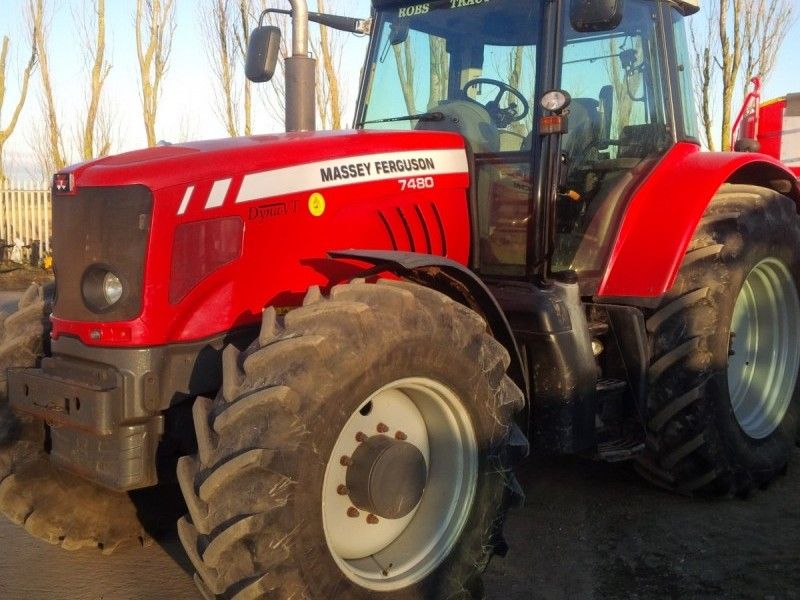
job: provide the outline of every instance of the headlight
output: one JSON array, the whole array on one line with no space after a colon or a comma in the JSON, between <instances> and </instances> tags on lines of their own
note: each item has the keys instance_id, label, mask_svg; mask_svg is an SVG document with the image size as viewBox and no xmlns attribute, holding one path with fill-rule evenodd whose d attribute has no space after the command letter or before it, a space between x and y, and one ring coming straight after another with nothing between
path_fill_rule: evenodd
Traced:
<instances>
[{"instance_id":1,"label":"headlight","mask_svg":"<svg viewBox=\"0 0 800 600\"><path fill-rule=\"evenodd\" d=\"M114 304L121 298L123 291L123 285L119 278L112 272L108 271L105 275L103 281L103 294L105 299L109 306Z\"/></svg>"},{"instance_id":2,"label":"headlight","mask_svg":"<svg viewBox=\"0 0 800 600\"><path fill-rule=\"evenodd\" d=\"M125 285L123 280L108 266L95 264L88 268L84 274L82 281L82 294L86 306L95 313L103 313L109 311L122 300L125 295Z\"/></svg>"},{"instance_id":3,"label":"headlight","mask_svg":"<svg viewBox=\"0 0 800 600\"><path fill-rule=\"evenodd\" d=\"M570 95L566 91L560 90L550 90L543 95L540 102L541 106L546 110L559 114L565 110L570 105L571 99Z\"/></svg>"}]
</instances>

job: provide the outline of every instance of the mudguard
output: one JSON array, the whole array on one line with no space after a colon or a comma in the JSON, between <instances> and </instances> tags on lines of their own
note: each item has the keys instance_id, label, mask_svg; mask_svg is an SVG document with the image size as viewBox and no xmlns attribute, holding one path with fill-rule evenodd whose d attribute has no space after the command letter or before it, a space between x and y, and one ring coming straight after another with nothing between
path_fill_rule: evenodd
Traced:
<instances>
[{"instance_id":1,"label":"mudguard","mask_svg":"<svg viewBox=\"0 0 800 600\"><path fill-rule=\"evenodd\" d=\"M597 295L606 298L654 298L665 294L673 285L689 243L700 219L717 190L725 183L745 183L772 188L792 198L800 205L800 186L795 176L778 160L762 154L701 152L698 146L688 143L678 143L660 162L654 170L633 193L612 249Z\"/></svg>"},{"instance_id":2,"label":"mudguard","mask_svg":"<svg viewBox=\"0 0 800 600\"><path fill-rule=\"evenodd\" d=\"M330 258L354 260L374 265L373 273L389 272L437 290L476 311L484 317L493 335L507 350L511 359L508 374L517 386L524 392L526 399L530 399L529 386L521 356L510 325L498 303L487 287L474 273L458 262L439 256L408 252L369 250L346 250L329 252Z\"/></svg>"}]
</instances>

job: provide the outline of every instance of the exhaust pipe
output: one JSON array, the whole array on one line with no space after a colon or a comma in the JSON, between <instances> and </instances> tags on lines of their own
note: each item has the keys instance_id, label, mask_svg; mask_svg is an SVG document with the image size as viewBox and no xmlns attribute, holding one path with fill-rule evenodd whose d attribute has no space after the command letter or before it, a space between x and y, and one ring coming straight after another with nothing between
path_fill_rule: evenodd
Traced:
<instances>
[{"instance_id":1,"label":"exhaust pipe","mask_svg":"<svg viewBox=\"0 0 800 600\"><path fill-rule=\"evenodd\" d=\"M309 26L308 9L306 0L290 0L292 8L292 56L286 58L285 65L285 98L286 102L285 127L287 132L302 131L313 131L317 128L315 122L316 104L316 60L309 55Z\"/></svg>"}]
</instances>

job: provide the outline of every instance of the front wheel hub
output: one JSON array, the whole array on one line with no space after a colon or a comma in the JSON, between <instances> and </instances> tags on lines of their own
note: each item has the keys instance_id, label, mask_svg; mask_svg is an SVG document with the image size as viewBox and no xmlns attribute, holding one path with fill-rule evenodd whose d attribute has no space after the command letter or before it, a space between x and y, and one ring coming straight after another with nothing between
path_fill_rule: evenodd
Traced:
<instances>
[{"instance_id":1,"label":"front wheel hub","mask_svg":"<svg viewBox=\"0 0 800 600\"><path fill-rule=\"evenodd\" d=\"M424 579L445 560L459 539L472 508L478 482L478 447L471 419L460 397L445 385L424 376L393 380L363 400L345 420L329 454L322 487L322 518L326 541L332 557L343 573L359 586L375 592L389 592L407 587Z\"/></svg>"},{"instance_id":2,"label":"front wheel hub","mask_svg":"<svg viewBox=\"0 0 800 600\"><path fill-rule=\"evenodd\" d=\"M425 458L421 451L414 445L405 441L396 440L384 435L376 435L369 438L359 446L353 454L346 473L346 483L350 499L357 508L387 519L398 519L406 516L417 506L424 492L428 473Z\"/></svg>"}]
</instances>

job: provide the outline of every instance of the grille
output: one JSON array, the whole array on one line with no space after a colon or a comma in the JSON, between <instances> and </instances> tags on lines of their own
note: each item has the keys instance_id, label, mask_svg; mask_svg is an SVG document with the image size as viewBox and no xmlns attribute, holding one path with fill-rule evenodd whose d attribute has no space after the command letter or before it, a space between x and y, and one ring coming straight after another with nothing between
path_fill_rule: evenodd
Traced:
<instances>
[{"instance_id":1,"label":"grille","mask_svg":"<svg viewBox=\"0 0 800 600\"><path fill-rule=\"evenodd\" d=\"M57 292L54 315L62 319L78 321L104 322L130 320L141 313L144 263L152 215L152 195L148 187L132 186L84 188L79 190L76 196L53 196L53 252L57 286ZM102 313L94 312L86 305L82 293L82 279L92 265L111 270L119 277L125 287L125 292L119 302Z\"/></svg>"}]
</instances>

